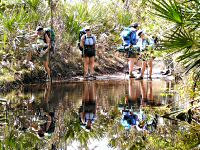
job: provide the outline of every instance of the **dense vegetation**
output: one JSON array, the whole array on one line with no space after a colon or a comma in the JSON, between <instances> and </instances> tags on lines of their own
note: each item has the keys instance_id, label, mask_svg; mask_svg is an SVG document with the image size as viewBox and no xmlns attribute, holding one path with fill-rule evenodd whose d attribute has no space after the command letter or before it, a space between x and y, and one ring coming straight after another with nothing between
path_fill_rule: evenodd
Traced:
<instances>
[{"instance_id":1,"label":"dense vegetation","mask_svg":"<svg viewBox=\"0 0 200 150\"><path fill-rule=\"evenodd\" d=\"M145 28L149 33L156 34L164 29L158 27L159 21L156 21L156 18L149 13L150 9L148 5L145 1L131 1L124 3L121 1L82 1L78 2L58 1L43 1L39 0L9 1L10 0L1 2L1 15L0 13L1 21L1 49L0 56L1 60L9 61L11 63L5 63L2 67L4 71L0 73L6 75L0 81L9 80L14 80L15 73L20 74L23 82L29 82L33 80L43 78L44 70L35 60L36 67L30 76L31 67L26 68L22 63L31 44L27 39L30 34L34 33L35 28L39 25L41 25L45 27L52 26L56 33L56 47L57 53L51 57L51 63L52 73L54 77L68 77L82 74L81 69L82 71L81 55L76 46L79 30L89 24L92 28L94 33L97 37L99 47L98 48L96 71L100 73L108 73L117 72L121 70L125 64L123 60L117 57L112 58L116 53L115 49L111 48L121 43L119 35L123 27L127 26L135 22L139 22L141 24L141 28ZM107 70L114 70L111 72L105 71Z\"/></svg>"},{"instance_id":2,"label":"dense vegetation","mask_svg":"<svg viewBox=\"0 0 200 150\"><path fill-rule=\"evenodd\" d=\"M0 0L0 62L0 86L6 88L6 86L14 87L21 84L44 79L44 70L37 60L34 61L35 69L30 66L25 66L23 63L31 42L27 39L35 30L38 25L54 27L56 35L56 53L51 56L51 62L52 74L55 79L67 79L75 76L82 75L82 60L80 52L76 45L77 43L79 30L86 25L92 26L93 32L97 37L98 43L98 47L96 67L95 71L102 74L118 72L123 70L126 62L123 56L118 54L113 47L121 43L119 34L124 27L136 22L141 23L141 28L146 30L146 32L159 37L160 41L156 52L157 56L162 56L169 53L173 53L172 57L181 63L184 68L180 74L182 81L177 89L181 94L182 102L189 101L196 104L183 111L187 113L190 108L197 117L197 124L187 125L189 132L180 133L176 133L176 142L172 143L174 137L164 137L155 133L149 136L147 140L143 140L141 135L139 142L127 143L122 144L121 147L139 148L139 146L147 148L152 147L156 149L168 147L171 149L175 148L190 149L196 147L199 143L199 133L200 128L198 124L200 123L199 117L200 75L200 45L199 41L200 35L200 11L199 13L200 4L199 0L193 0L189 1L185 0L148 0L112 0L108 1L104 0L84 0L80 1L60 0ZM8 149L30 146L31 147L38 147L35 143L39 140L31 134L17 137L19 133L13 129L13 132L9 133L5 143ZM109 132L107 130L101 131L112 134L113 122L109 122L110 118L117 117L117 113L112 110L111 115L115 114L106 119L102 116L97 124L102 121L108 122L108 126ZM80 133L79 132L69 133L73 130L67 130L64 136L66 141L70 141L72 136ZM120 144L119 141L125 138L122 134L118 139L114 139L110 142L113 147ZM84 132L85 139L77 139L82 140L82 144L86 143L89 136L87 133L78 128L77 130ZM66 118L66 126L72 122L77 122L72 118ZM128 138L134 138L131 133ZM68 113L75 115L72 111ZM29 139L34 139L30 143ZM173 130L169 130L168 132L173 132ZM18 141L16 144L12 141ZM90 136L97 136L94 134Z\"/></svg>"}]
</instances>

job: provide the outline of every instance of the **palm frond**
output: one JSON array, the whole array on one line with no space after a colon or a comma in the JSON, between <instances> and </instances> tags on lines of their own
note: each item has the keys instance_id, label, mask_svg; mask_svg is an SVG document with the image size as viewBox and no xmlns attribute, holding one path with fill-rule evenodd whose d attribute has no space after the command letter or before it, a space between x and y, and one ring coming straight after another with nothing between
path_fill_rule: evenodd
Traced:
<instances>
[{"instance_id":1,"label":"palm frond","mask_svg":"<svg viewBox=\"0 0 200 150\"><path fill-rule=\"evenodd\" d=\"M165 1L165 0L161 0L157 2L152 2L153 5L155 10L156 10L156 14L155 12L154 14L161 17L178 24L178 25L182 25L184 23L184 19L183 19L184 17L182 13L182 9L176 1L177 0L168 0L168 2Z\"/></svg>"},{"instance_id":2,"label":"palm frond","mask_svg":"<svg viewBox=\"0 0 200 150\"><path fill-rule=\"evenodd\" d=\"M193 69L195 70L199 70L200 68L200 50L196 50L198 51L194 51L186 53L185 53L177 58L177 61L182 62L184 62L184 65L186 69L186 72L188 72Z\"/></svg>"},{"instance_id":3,"label":"palm frond","mask_svg":"<svg viewBox=\"0 0 200 150\"><path fill-rule=\"evenodd\" d=\"M179 29L181 30L176 30L175 32L171 33L167 33L164 37L165 39L161 41L159 45L162 47L165 47L167 49L173 49L178 50L183 49L181 50L186 49L191 49L192 47L195 43L194 37L184 29Z\"/></svg>"}]
</instances>

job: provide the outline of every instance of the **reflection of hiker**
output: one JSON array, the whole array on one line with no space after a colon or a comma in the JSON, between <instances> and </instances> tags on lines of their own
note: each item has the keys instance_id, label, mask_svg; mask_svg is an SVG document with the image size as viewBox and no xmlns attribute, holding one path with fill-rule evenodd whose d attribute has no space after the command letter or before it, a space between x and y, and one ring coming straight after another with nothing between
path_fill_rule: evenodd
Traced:
<instances>
[{"instance_id":1,"label":"reflection of hiker","mask_svg":"<svg viewBox=\"0 0 200 150\"><path fill-rule=\"evenodd\" d=\"M141 31L138 33L139 39L137 44L140 49L141 55L140 55L142 62L142 69L140 77L137 78L137 80L142 80L147 66L148 65L150 69L149 72L149 77L147 78L152 79L152 74L153 58L153 52L154 40L152 39L148 39L144 33L144 31Z\"/></svg>"},{"instance_id":2,"label":"reflection of hiker","mask_svg":"<svg viewBox=\"0 0 200 150\"><path fill-rule=\"evenodd\" d=\"M137 81L135 81L132 79L129 80L128 95L125 96L125 105L123 111L122 109L122 114L123 116L121 122L123 126L127 129L129 129L131 126L136 125L136 124L138 120L138 116L132 112L135 111L137 112L140 106L140 95L139 82Z\"/></svg>"},{"instance_id":3,"label":"reflection of hiker","mask_svg":"<svg viewBox=\"0 0 200 150\"><path fill-rule=\"evenodd\" d=\"M79 110L81 123L87 128L85 129L91 129L92 125L93 121L94 122L96 115L96 94L95 83L91 82L93 83L84 83L84 89L83 94L82 105Z\"/></svg>"},{"instance_id":4,"label":"reflection of hiker","mask_svg":"<svg viewBox=\"0 0 200 150\"><path fill-rule=\"evenodd\" d=\"M49 104L49 100L51 92L51 84L49 83L47 83L45 87L44 96L44 98L42 102L39 107L39 115L45 122L44 124L40 125L38 132L38 135L41 137L43 137L45 133L46 133L50 134L54 132L55 128L55 122L54 109L52 108L50 108Z\"/></svg>"},{"instance_id":5,"label":"reflection of hiker","mask_svg":"<svg viewBox=\"0 0 200 150\"><path fill-rule=\"evenodd\" d=\"M36 39L37 37L37 44L34 44L33 46L34 50L29 52L27 57L25 61L23 62L25 63L29 62L31 59L33 54L37 55L40 60L43 64L47 73L48 77L47 80L50 80L51 78L49 64L49 51L51 47L51 40L47 33L47 32L44 31L43 27L39 26L36 29L36 34L32 35L31 37L32 39Z\"/></svg>"},{"instance_id":6,"label":"reflection of hiker","mask_svg":"<svg viewBox=\"0 0 200 150\"><path fill-rule=\"evenodd\" d=\"M40 125L38 132L38 134L40 137L44 137L45 133L52 134L54 132L55 128L55 119L54 112L45 112L44 119L45 117L45 123Z\"/></svg>"},{"instance_id":7,"label":"reflection of hiker","mask_svg":"<svg viewBox=\"0 0 200 150\"><path fill-rule=\"evenodd\" d=\"M94 75L94 59L96 58L94 58L96 54L95 43L96 45L96 39L94 35L92 35L90 27L86 27L85 29L86 33L87 34L85 34L81 37L81 41L80 45L83 49L84 63L84 78L87 79L89 77L91 77L95 79L96 77ZM90 71L90 76L89 73L89 69Z\"/></svg>"},{"instance_id":8,"label":"reflection of hiker","mask_svg":"<svg viewBox=\"0 0 200 150\"><path fill-rule=\"evenodd\" d=\"M51 92L51 84L49 83L47 83L44 88L43 95L43 99L42 97L40 105L39 108L40 106L40 111L43 112L48 112L50 109L49 104L49 100Z\"/></svg>"},{"instance_id":9,"label":"reflection of hiker","mask_svg":"<svg viewBox=\"0 0 200 150\"><path fill-rule=\"evenodd\" d=\"M128 94L129 92L127 99L128 99L127 104L130 106L128 107L135 105L137 107L138 107L140 103L139 104L140 98L140 87L139 82L132 79L130 80L129 81L129 89L127 90L129 90Z\"/></svg>"},{"instance_id":10,"label":"reflection of hiker","mask_svg":"<svg viewBox=\"0 0 200 150\"><path fill-rule=\"evenodd\" d=\"M148 82L145 83L142 79L142 81L140 81L141 86L142 100L142 105L145 105L143 106L147 105L156 106L154 105L159 105L161 104L156 104L154 100L153 91L152 85L152 81Z\"/></svg>"},{"instance_id":11,"label":"reflection of hiker","mask_svg":"<svg viewBox=\"0 0 200 150\"><path fill-rule=\"evenodd\" d=\"M128 62L129 68L129 72L130 78L134 78L134 76L132 72L133 70L134 65L137 61L138 57L138 53L134 48L133 50L133 45L136 45L137 41L137 33L136 35L139 26L138 23L134 23L136 24L129 26L129 28L125 28L120 35L121 35L123 42L122 46L123 44L124 49L130 49L127 52L128 61L130 62Z\"/></svg>"}]
</instances>

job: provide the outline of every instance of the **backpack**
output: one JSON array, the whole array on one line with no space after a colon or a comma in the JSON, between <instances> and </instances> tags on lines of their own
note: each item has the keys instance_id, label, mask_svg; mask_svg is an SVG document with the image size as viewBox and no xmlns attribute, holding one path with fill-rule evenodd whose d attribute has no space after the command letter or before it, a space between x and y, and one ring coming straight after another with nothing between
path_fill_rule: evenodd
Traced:
<instances>
[{"instance_id":1,"label":"backpack","mask_svg":"<svg viewBox=\"0 0 200 150\"><path fill-rule=\"evenodd\" d=\"M45 28L44 30L45 32L48 36L50 38L51 42L55 42L55 33L53 29L49 28Z\"/></svg>"},{"instance_id":2,"label":"backpack","mask_svg":"<svg viewBox=\"0 0 200 150\"><path fill-rule=\"evenodd\" d=\"M121 36L123 40L123 44L121 45L125 46L129 46L131 43L131 45L135 45L136 43L136 31L132 30L134 29L128 28L124 28L124 30L120 33L120 37Z\"/></svg>"},{"instance_id":3,"label":"backpack","mask_svg":"<svg viewBox=\"0 0 200 150\"><path fill-rule=\"evenodd\" d=\"M54 53L55 53L55 34L54 30L49 27L48 28L44 28L45 34L47 34L50 39L51 44L51 48L50 51ZM45 36L44 39L44 40L46 44Z\"/></svg>"},{"instance_id":4,"label":"backpack","mask_svg":"<svg viewBox=\"0 0 200 150\"><path fill-rule=\"evenodd\" d=\"M80 45L81 39L82 36L86 34L86 31L83 29L82 28L79 32L79 39L78 44L79 50L83 51L83 49Z\"/></svg>"}]
</instances>

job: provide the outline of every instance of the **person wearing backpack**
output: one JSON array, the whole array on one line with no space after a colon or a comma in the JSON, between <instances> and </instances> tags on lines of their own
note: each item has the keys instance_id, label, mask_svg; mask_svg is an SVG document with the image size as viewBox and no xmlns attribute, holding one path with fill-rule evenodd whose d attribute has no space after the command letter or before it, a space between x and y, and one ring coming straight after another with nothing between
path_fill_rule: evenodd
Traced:
<instances>
[{"instance_id":1,"label":"person wearing backpack","mask_svg":"<svg viewBox=\"0 0 200 150\"><path fill-rule=\"evenodd\" d=\"M31 59L33 54L35 54L43 64L44 67L47 73L47 75L48 75L46 80L49 81L51 80L51 75L50 71L51 73L49 66L49 52L51 48L51 40L48 34L44 29L43 27L39 26L36 29L36 34L35 34L30 37L32 41L33 40L37 39L37 44L33 44L32 47L35 49L30 51L29 52L25 61L23 62L25 63L29 62Z\"/></svg>"},{"instance_id":2,"label":"person wearing backpack","mask_svg":"<svg viewBox=\"0 0 200 150\"><path fill-rule=\"evenodd\" d=\"M145 31L142 31L138 32L139 39L137 45L139 47L141 54L140 56L142 61L142 66L141 75L137 78L135 79L138 80L143 80L144 73L147 67L148 64L149 68L149 74L148 78L151 79L152 79L152 75L153 59L153 49L155 44L152 39L147 37L144 32Z\"/></svg>"},{"instance_id":3,"label":"person wearing backpack","mask_svg":"<svg viewBox=\"0 0 200 150\"><path fill-rule=\"evenodd\" d=\"M96 45L96 39L94 35L92 35L90 27L87 27L85 28L86 34L82 35L80 44L80 48L81 46L83 50L82 49L84 60L84 78L87 79L91 77L91 78L96 79L96 77L94 75L94 62L95 58L94 58L96 54L95 43ZM90 75L89 73L90 70Z\"/></svg>"},{"instance_id":4,"label":"person wearing backpack","mask_svg":"<svg viewBox=\"0 0 200 150\"><path fill-rule=\"evenodd\" d=\"M135 77L132 72L133 72L133 68L135 63L137 62L138 56L139 56L136 48L135 47L136 44L138 39L137 35L137 31L139 27L139 25L140 24L136 23L133 25L129 26L129 27L124 29L120 35L121 35L123 42L122 46L123 44L124 49L129 49L124 51L127 51L128 62L129 70L129 77L131 78L135 78Z\"/></svg>"}]
</instances>

